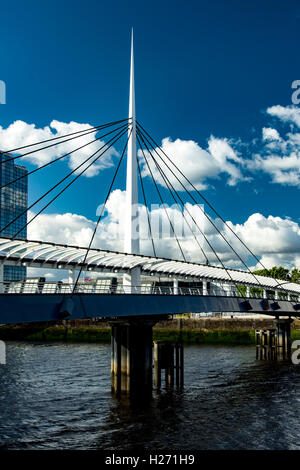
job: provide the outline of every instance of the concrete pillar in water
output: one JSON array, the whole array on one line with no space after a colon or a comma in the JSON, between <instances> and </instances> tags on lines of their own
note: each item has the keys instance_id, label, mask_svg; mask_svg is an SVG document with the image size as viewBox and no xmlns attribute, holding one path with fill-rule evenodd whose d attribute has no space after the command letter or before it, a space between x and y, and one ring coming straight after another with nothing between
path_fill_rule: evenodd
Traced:
<instances>
[{"instance_id":1,"label":"concrete pillar in water","mask_svg":"<svg viewBox=\"0 0 300 470\"><path fill-rule=\"evenodd\" d=\"M154 384L156 389L161 389L161 374L162 370L165 370L165 384L167 388L173 388L176 379L176 387L183 387L184 377L184 362L183 345L182 341L175 342L159 341L154 341ZM174 379L174 372L175 373L175 381Z\"/></svg>"},{"instance_id":2,"label":"concrete pillar in water","mask_svg":"<svg viewBox=\"0 0 300 470\"><path fill-rule=\"evenodd\" d=\"M178 295L178 279L174 278L173 283L173 293L174 295Z\"/></svg>"},{"instance_id":3,"label":"concrete pillar in water","mask_svg":"<svg viewBox=\"0 0 300 470\"><path fill-rule=\"evenodd\" d=\"M112 393L119 397L121 395L136 396L141 393L141 398L146 394L150 394L152 389L152 328L156 321L148 320L125 320L119 321L111 322L112 331L111 344L112 348L111 353L111 381Z\"/></svg>"},{"instance_id":4,"label":"concrete pillar in water","mask_svg":"<svg viewBox=\"0 0 300 470\"><path fill-rule=\"evenodd\" d=\"M280 359L289 359L291 356L291 324L293 320L289 318L287 319L277 319L276 329L277 339L277 357Z\"/></svg>"},{"instance_id":5,"label":"concrete pillar in water","mask_svg":"<svg viewBox=\"0 0 300 470\"><path fill-rule=\"evenodd\" d=\"M257 330L255 335L256 339L256 358L262 360L272 360L276 359L277 355L276 329L268 329L266 330Z\"/></svg>"},{"instance_id":6,"label":"concrete pillar in water","mask_svg":"<svg viewBox=\"0 0 300 470\"><path fill-rule=\"evenodd\" d=\"M264 330L256 330L256 359L280 359L291 359L291 343L290 339L291 333L291 324L293 320L289 319L277 319L276 329Z\"/></svg>"},{"instance_id":7,"label":"concrete pillar in water","mask_svg":"<svg viewBox=\"0 0 300 470\"><path fill-rule=\"evenodd\" d=\"M203 295L208 295L208 284L206 280L203 280L202 283L203 289L202 287L203 291Z\"/></svg>"}]
</instances>

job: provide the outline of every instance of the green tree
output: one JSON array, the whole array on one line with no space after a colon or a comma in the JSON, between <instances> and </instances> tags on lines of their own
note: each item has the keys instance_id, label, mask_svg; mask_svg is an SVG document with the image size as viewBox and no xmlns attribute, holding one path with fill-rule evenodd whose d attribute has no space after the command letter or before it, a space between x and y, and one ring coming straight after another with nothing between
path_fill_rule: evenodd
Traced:
<instances>
[{"instance_id":1,"label":"green tree","mask_svg":"<svg viewBox=\"0 0 300 470\"><path fill-rule=\"evenodd\" d=\"M277 267L278 266L275 266L270 269L265 269L254 271L254 274L270 277L287 281L290 280L289 270L281 266Z\"/></svg>"},{"instance_id":2,"label":"green tree","mask_svg":"<svg viewBox=\"0 0 300 470\"><path fill-rule=\"evenodd\" d=\"M291 282L300 283L300 270L296 268L292 269L292 270L290 274L290 278Z\"/></svg>"}]
</instances>

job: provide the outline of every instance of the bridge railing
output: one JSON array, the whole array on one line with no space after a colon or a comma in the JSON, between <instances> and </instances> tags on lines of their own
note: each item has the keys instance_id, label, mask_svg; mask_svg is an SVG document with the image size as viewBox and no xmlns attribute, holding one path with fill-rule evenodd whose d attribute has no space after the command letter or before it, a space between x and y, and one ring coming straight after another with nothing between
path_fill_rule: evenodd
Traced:
<instances>
[{"instance_id":1,"label":"bridge railing","mask_svg":"<svg viewBox=\"0 0 300 470\"><path fill-rule=\"evenodd\" d=\"M204 291L202 285L189 287L176 287L165 285L161 285L149 282L138 286L128 287L118 283L113 283L109 280L105 281L101 279L90 282L79 282L74 291L75 293L94 294L121 294L126 293L156 295L192 295L201 296L205 295L216 296L245 297L236 286L227 285L211 285L210 288ZM74 284L57 281L48 282L44 280L42 281L38 278L29 278L25 280L5 282L0 283L0 293L9 294L65 294L72 293L74 288ZM250 293L250 298L266 298L272 300L276 300L275 292L261 291L258 290ZM280 294L282 299L287 298L284 294Z\"/></svg>"}]
</instances>

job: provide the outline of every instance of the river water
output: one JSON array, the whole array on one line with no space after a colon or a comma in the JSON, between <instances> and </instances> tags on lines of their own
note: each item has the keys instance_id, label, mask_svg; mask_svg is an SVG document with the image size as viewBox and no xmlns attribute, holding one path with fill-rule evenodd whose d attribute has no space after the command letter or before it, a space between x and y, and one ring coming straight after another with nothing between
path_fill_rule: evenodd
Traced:
<instances>
[{"instance_id":1,"label":"river water","mask_svg":"<svg viewBox=\"0 0 300 470\"><path fill-rule=\"evenodd\" d=\"M7 365L0 365L0 449L62 449L149 450L262 449L300 449L300 366L283 363L260 362L255 360L255 347L198 346L185 347L185 386L183 392L162 390L159 394L154 392L150 403L136 406L114 400L110 393L110 346L98 344L73 344L9 342L7 346Z\"/></svg>"}]
</instances>

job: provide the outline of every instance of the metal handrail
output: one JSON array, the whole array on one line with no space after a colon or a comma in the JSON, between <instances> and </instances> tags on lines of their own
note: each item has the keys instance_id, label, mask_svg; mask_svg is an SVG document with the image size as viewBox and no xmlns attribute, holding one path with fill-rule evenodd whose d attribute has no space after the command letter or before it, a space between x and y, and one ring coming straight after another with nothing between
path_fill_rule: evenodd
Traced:
<instances>
[{"instance_id":1,"label":"metal handrail","mask_svg":"<svg viewBox=\"0 0 300 470\"><path fill-rule=\"evenodd\" d=\"M140 286L124 286L120 284L107 283L102 285L94 281L86 281L84 282L79 282L75 287L74 293L95 294L122 294L126 293L150 295L193 295L202 296L206 295L215 296L245 297L237 287L228 285L220 286L212 286L204 292L203 285L188 287L179 287L158 285L144 284ZM65 294L72 293L74 288L74 283L65 283L61 281L41 281L38 279L29 279L21 281L5 281L0 283L0 293L9 294ZM274 293L253 292L249 298L256 298L261 299L265 298L269 300L286 300L283 294L277 299ZM292 294L296 301L298 296Z\"/></svg>"}]
</instances>

